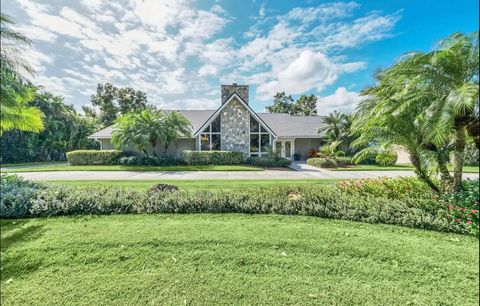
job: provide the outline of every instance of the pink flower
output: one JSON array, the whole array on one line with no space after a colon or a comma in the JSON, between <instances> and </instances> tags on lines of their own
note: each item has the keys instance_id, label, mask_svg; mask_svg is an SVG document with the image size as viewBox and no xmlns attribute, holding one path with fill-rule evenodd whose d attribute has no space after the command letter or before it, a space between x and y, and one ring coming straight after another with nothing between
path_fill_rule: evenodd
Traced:
<instances>
[{"instance_id":1,"label":"pink flower","mask_svg":"<svg viewBox=\"0 0 480 306\"><path fill-rule=\"evenodd\" d=\"M449 205L448 208L448 210L452 210L454 206L453 205Z\"/></svg>"},{"instance_id":2,"label":"pink flower","mask_svg":"<svg viewBox=\"0 0 480 306\"><path fill-rule=\"evenodd\" d=\"M475 209L471 211L474 215L475 214L479 211Z\"/></svg>"},{"instance_id":3,"label":"pink flower","mask_svg":"<svg viewBox=\"0 0 480 306\"><path fill-rule=\"evenodd\" d=\"M469 220L465 223L469 224L472 224L472 220Z\"/></svg>"},{"instance_id":4,"label":"pink flower","mask_svg":"<svg viewBox=\"0 0 480 306\"><path fill-rule=\"evenodd\" d=\"M457 218L456 221L456 222L460 222L461 220L461 218Z\"/></svg>"}]
</instances>

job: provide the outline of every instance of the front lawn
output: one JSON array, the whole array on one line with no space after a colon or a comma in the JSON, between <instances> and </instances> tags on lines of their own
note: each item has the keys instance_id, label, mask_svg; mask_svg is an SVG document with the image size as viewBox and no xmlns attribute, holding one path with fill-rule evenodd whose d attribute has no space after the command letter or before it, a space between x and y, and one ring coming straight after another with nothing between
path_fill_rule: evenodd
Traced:
<instances>
[{"instance_id":1,"label":"front lawn","mask_svg":"<svg viewBox=\"0 0 480 306\"><path fill-rule=\"evenodd\" d=\"M414 167L410 165L398 165L390 166L368 165L355 165L350 167L342 167L331 169L327 169L334 171L413 171ZM463 173L479 173L479 167L475 166L463 166ZM453 166L449 165L448 167L450 171L453 171Z\"/></svg>"},{"instance_id":2,"label":"front lawn","mask_svg":"<svg viewBox=\"0 0 480 306\"><path fill-rule=\"evenodd\" d=\"M154 184L172 184L177 186L183 190L201 190L210 189L217 190L236 189L275 186L298 186L317 185L332 184L338 181L334 179L310 179L308 180L111 180L107 181L103 180L61 180L49 181L49 183L54 184L78 186L107 186L124 187L142 191L146 190Z\"/></svg>"},{"instance_id":3,"label":"front lawn","mask_svg":"<svg viewBox=\"0 0 480 306\"><path fill-rule=\"evenodd\" d=\"M2 168L2 171L14 173L17 172L36 172L59 171L260 171L264 170L263 168L247 165L184 165L162 166L146 166L124 165L81 165L77 166L65 165L51 165L46 167L38 166L40 167L10 168Z\"/></svg>"},{"instance_id":4,"label":"front lawn","mask_svg":"<svg viewBox=\"0 0 480 306\"><path fill-rule=\"evenodd\" d=\"M376 225L299 216L251 215L234 214L218 215L203 214L181 215L128 215L85 217L42 218L2 221L1 242L2 268L1 295L4 305L68 305L72 304L95 305L239 305L266 304L293 305L478 305L479 253L478 240L472 237L383 225Z\"/></svg>"}]
</instances>

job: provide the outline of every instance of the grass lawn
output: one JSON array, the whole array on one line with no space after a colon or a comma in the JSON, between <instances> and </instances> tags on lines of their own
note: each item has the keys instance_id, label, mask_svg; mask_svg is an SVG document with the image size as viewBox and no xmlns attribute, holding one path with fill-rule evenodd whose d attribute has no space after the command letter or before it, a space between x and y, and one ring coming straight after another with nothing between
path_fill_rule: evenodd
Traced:
<instances>
[{"instance_id":1,"label":"grass lawn","mask_svg":"<svg viewBox=\"0 0 480 306\"><path fill-rule=\"evenodd\" d=\"M124 215L93 217L68 217L15 220L3 220L1 228L1 245L2 265L1 296L4 305L204 305L293 305L479 305L479 241L473 237L418 230L386 225L376 225L298 216L219 214L192 214L188 215Z\"/></svg>"},{"instance_id":2,"label":"grass lawn","mask_svg":"<svg viewBox=\"0 0 480 306\"><path fill-rule=\"evenodd\" d=\"M309 180L160 180L105 180L62 180L48 181L52 184L57 184L77 186L112 186L125 187L142 191L146 190L150 187L155 184L163 183L176 185L181 189L189 190L194 189L199 189L203 190L208 189L236 189L257 187L276 186L280 185L285 186L299 186L323 184L332 184L338 181L334 179L313 179Z\"/></svg>"},{"instance_id":3,"label":"grass lawn","mask_svg":"<svg viewBox=\"0 0 480 306\"><path fill-rule=\"evenodd\" d=\"M51 162L34 162L16 163L12 163L0 164L0 166L1 168L6 167L25 166L41 166L60 165L64 165L68 162L66 161L55 161Z\"/></svg>"},{"instance_id":4,"label":"grass lawn","mask_svg":"<svg viewBox=\"0 0 480 306\"><path fill-rule=\"evenodd\" d=\"M354 165L356 166L342 168L328 169L334 171L393 171L412 171L414 170L413 166L409 165L382 166L376 165ZM464 166L464 173L479 173L479 167L473 166ZM453 166L449 165L448 167L450 171L453 171Z\"/></svg>"},{"instance_id":5,"label":"grass lawn","mask_svg":"<svg viewBox=\"0 0 480 306\"><path fill-rule=\"evenodd\" d=\"M38 166L40 167L16 168L2 168L2 171L7 172L36 172L59 171L260 171L264 170L263 168L247 165L201 165L195 166L187 165L165 166L140 166L118 165L82 165L78 166L62 165L51 165L47 167Z\"/></svg>"}]
</instances>

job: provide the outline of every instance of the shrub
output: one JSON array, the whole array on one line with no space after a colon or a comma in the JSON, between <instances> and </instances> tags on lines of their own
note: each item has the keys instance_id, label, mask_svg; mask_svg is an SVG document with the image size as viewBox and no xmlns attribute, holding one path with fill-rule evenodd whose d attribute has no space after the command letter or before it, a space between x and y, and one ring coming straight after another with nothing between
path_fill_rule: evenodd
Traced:
<instances>
[{"instance_id":1,"label":"shrub","mask_svg":"<svg viewBox=\"0 0 480 306\"><path fill-rule=\"evenodd\" d=\"M336 157L335 160L336 164L341 167L348 166L353 164L352 159L349 157Z\"/></svg>"},{"instance_id":2,"label":"shrub","mask_svg":"<svg viewBox=\"0 0 480 306\"><path fill-rule=\"evenodd\" d=\"M67 159L71 165L108 165L117 164L118 160L125 154L123 152L116 150L77 150L75 151L71 151L66 153Z\"/></svg>"},{"instance_id":3,"label":"shrub","mask_svg":"<svg viewBox=\"0 0 480 306\"><path fill-rule=\"evenodd\" d=\"M376 159L377 153L375 152L369 152L365 154L365 155L362 159L362 160L356 162L356 164L365 165L372 165L376 164Z\"/></svg>"},{"instance_id":4,"label":"shrub","mask_svg":"<svg viewBox=\"0 0 480 306\"><path fill-rule=\"evenodd\" d=\"M337 167L337 164L335 160L331 159L321 158L317 157L315 158L311 158L307 159L307 164L313 166L323 168L333 168Z\"/></svg>"},{"instance_id":5,"label":"shrub","mask_svg":"<svg viewBox=\"0 0 480 306\"><path fill-rule=\"evenodd\" d=\"M243 163L244 159L244 155L242 152L222 151L196 151L186 150L182 152L183 159L186 163L190 165L203 165L212 164L216 165L233 164L239 164Z\"/></svg>"},{"instance_id":6,"label":"shrub","mask_svg":"<svg viewBox=\"0 0 480 306\"><path fill-rule=\"evenodd\" d=\"M166 166L183 164L184 163L182 159L174 156L170 156L165 156L156 157L138 156L124 156L119 159L118 164L123 165L134 165L155 166Z\"/></svg>"},{"instance_id":7,"label":"shrub","mask_svg":"<svg viewBox=\"0 0 480 306\"><path fill-rule=\"evenodd\" d=\"M177 186L168 184L155 184L149 188L148 192L171 192L178 191L179 189Z\"/></svg>"},{"instance_id":8,"label":"shrub","mask_svg":"<svg viewBox=\"0 0 480 306\"><path fill-rule=\"evenodd\" d=\"M274 157L267 156L263 157L251 157L247 158L246 162L247 164L256 166L261 167L287 167L291 165L291 160L279 157Z\"/></svg>"},{"instance_id":9,"label":"shrub","mask_svg":"<svg viewBox=\"0 0 480 306\"><path fill-rule=\"evenodd\" d=\"M466 229L462 224L450 222L445 208L440 202L432 199L411 198L391 199L384 197L363 196L358 194L351 194L334 186L316 186L294 187L279 186L238 190L205 190L166 192L140 192L124 188L98 187L70 187L53 185L39 191L37 196L33 200L27 216L81 215L86 214L164 213L243 213L305 215L364 222L392 224L418 228L466 233Z\"/></svg>"},{"instance_id":10,"label":"shrub","mask_svg":"<svg viewBox=\"0 0 480 306\"><path fill-rule=\"evenodd\" d=\"M318 153L319 152L313 149L310 149L307 153L307 158L313 158L317 156Z\"/></svg>"},{"instance_id":11,"label":"shrub","mask_svg":"<svg viewBox=\"0 0 480 306\"><path fill-rule=\"evenodd\" d=\"M452 222L464 224L469 227L471 232L477 236L479 233L479 223L480 197L479 180L468 180L463 182L463 189L462 191L449 194L443 196L443 199L448 206L448 210L452 219Z\"/></svg>"},{"instance_id":12,"label":"shrub","mask_svg":"<svg viewBox=\"0 0 480 306\"><path fill-rule=\"evenodd\" d=\"M395 165L398 158L397 154L393 151L388 151L388 152L377 154L375 158L375 163L381 166L391 166Z\"/></svg>"},{"instance_id":13,"label":"shrub","mask_svg":"<svg viewBox=\"0 0 480 306\"><path fill-rule=\"evenodd\" d=\"M25 180L19 176L3 174L0 177L0 216L8 218L13 217L22 217L27 215L30 207L30 201L37 196L38 191L45 186L40 184Z\"/></svg>"},{"instance_id":14,"label":"shrub","mask_svg":"<svg viewBox=\"0 0 480 306\"><path fill-rule=\"evenodd\" d=\"M383 197L391 199L403 199L407 198L418 199L436 199L436 195L425 183L414 177L403 177L401 178L373 178L342 181L336 184L337 188L349 194L359 196L364 196Z\"/></svg>"}]
</instances>

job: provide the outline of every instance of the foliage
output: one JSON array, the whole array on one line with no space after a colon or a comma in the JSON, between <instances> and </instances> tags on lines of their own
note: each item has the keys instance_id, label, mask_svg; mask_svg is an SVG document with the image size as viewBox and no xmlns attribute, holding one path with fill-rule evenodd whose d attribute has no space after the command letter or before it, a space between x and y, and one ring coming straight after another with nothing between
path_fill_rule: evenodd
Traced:
<instances>
[{"instance_id":1,"label":"foliage","mask_svg":"<svg viewBox=\"0 0 480 306\"><path fill-rule=\"evenodd\" d=\"M149 156L147 148L150 144L154 157L158 156L156 149L158 144L163 144L164 147L163 154L166 154L169 145L177 141L179 137L190 137L190 122L184 116L177 112L170 112L167 114L161 111L148 108L138 112L128 113L122 116L118 117L115 121L116 126L112 133L112 142L119 150L123 145L132 144L140 151Z\"/></svg>"},{"instance_id":2,"label":"foliage","mask_svg":"<svg viewBox=\"0 0 480 306\"><path fill-rule=\"evenodd\" d=\"M286 113L291 115L304 116L313 116L317 115L317 102L318 98L313 94L309 96L301 95L299 99L295 102L291 95L288 95L284 92L277 92L273 99L273 105L265 107L269 113Z\"/></svg>"},{"instance_id":3,"label":"foliage","mask_svg":"<svg viewBox=\"0 0 480 306\"><path fill-rule=\"evenodd\" d=\"M108 82L106 83L99 83L97 86L97 90L96 94L91 96L91 103L95 108L83 107L84 111L87 115L96 119L104 126L111 125L118 116L140 111L148 107L147 102L147 97L145 93L139 90L136 90L130 87L122 88L118 88ZM98 108L99 112L98 112L94 109Z\"/></svg>"},{"instance_id":4,"label":"foliage","mask_svg":"<svg viewBox=\"0 0 480 306\"><path fill-rule=\"evenodd\" d=\"M468 180L463 182L462 191L447 194L443 196L443 200L447 203L449 212L452 218L452 222L465 224L470 227L471 232L477 236L479 233L479 221L480 199L480 187L478 180Z\"/></svg>"},{"instance_id":5,"label":"foliage","mask_svg":"<svg viewBox=\"0 0 480 306\"><path fill-rule=\"evenodd\" d=\"M350 114L341 113L335 110L334 111L323 117L323 123L322 127L318 128L317 133L325 133L328 139L330 144L335 143L338 148L346 153L351 156L358 150L352 146L352 142L357 138L352 134L351 128L353 121L354 116Z\"/></svg>"},{"instance_id":6,"label":"foliage","mask_svg":"<svg viewBox=\"0 0 480 306\"><path fill-rule=\"evenodd\" d=\"M165 155L157 157L150 157L139 155L135 155L131 156L123 156L118 160L118 164L123 165L127 165L160 166L165 166L180 165L184 164L183 159L175 156Z\"/></svg>"},{"instance_id":7,"label":"foliage","mask_svg":"<svg viewBox=\"0 0 480 306\"><path fill-rule=\"evenodd\" d=\"M246 161L247 164L260 167L287 167L291 165L291 160L276 156L263 156L261 157L248 157Z\"/></svg>"},{"instance_id":8,"label":"foliage","mask_svg":"<svg viewBox=\"0 0 480 306\"><path fill-rule=\"evenodd\" d=\"M367 179L345 180L336 184L337 188L349 194L354 195L364 196L385 197L391 199L403 199L407 198L418 199L436 199L437 195L423 182L416 178L408 177L402 177L400 178L377 178Z\"/></svg>"},{"instance_id":9,"label":"foliage","mask_svg":"<svg viewBox=\"0 0 480 306\"><path fill-rule=\"evenodd\" d=\"M40 184L29 181L27 181L20 177L15 175L0 174L0 213L2 217L7 217L26 216L30 207L30 200L35 198L39 189L44 187Z\"/></svg>"},{"instance_id":10,"label":"foliage","mask_svg":"<svg viewBox=\"0 0 480 306\"><path fill-rule=\"evenodd\" d=\"M329 160L333 159L337 157L344 156L345 154L344 152L337 149L340 143L339 141L335 141L328 145L324 145L320 147L318 153L317 151L317 156L323 158L327 160Z\"/></svg>"},{"instance_id":11,"label":"foliage","mask_svg":"<svg viewBox=\"0 0 480 306\"><path fill-rule=\"evenodd\" d=\"M396 164L398 157L397 155L394 151L390 150L389 150L382 153L377 154L375 158L375 163L381 166L392 166Z\"/></svg>"},{"instance_id":12,"label":"foliage","mask_svg":"<svg viewBox=\"0 0 480 306\"><path fill-rule=\"evenodd\" d=\"M335 161L337 165L338 166L342 167L349 166L354 164L352 160L353 159L349 157L345 157L339 156L340 157L335 157Z\"/></svg>"},{"instance_id":13,"label":"foliage","mask_svg":"<svg viewBox=\"0 0 480 306\"><path fill-rule=\"evenodd\" d=\"M109 165L116 164L123 155L122 151L114 150L78 150L74 151L66 152L67 159L71 165Z\"/></svg>"},{"instance_id":14,"label":"foliage","mask_svg":"<svg viewBox=\"0 0 480 306\"><path fill-rule=\"evenodd\" d=\"M191 165L206 165L210 164L215 165L226 165L241 164L244 160L244 156L242 152L224 151L196 151L186 150L182 152L182 156L186 164Z\"/></svg>"},{"instance_id":15,"label":"foliage","mask_svg":"<svg viewBox=\"0 0 480 306\"><path fill-rule=\"evenodd\" d=\"M336 187L328 186L291 187L280 186L264 188L233 190L206 190L151 193L142 193L127 189L107 187L69 187L58 185L52 185L47 188L39 190L38 194L28 202L30 206L26 215L19 215L15 217L39 216L141 213L221 213L296 214L374 223L394 224L418 228L466 233L465 227L461 224L454 224L449 221L447 213L442 204L433 199L407 197L391 198L370 195L355 191L349 192Z\"/></svg>"},{"instance_id":16,"label":"foliage","mask_svg":"<svg viewBox=\"0 0 480 306\"><path fill-rule=\"evenodd\" d=\"M337 167L337 163L335 159L328 159L321 157L317 157L315 158L311 158L307 159L307 164L313 166L323 168L333 168Z\"/></svg>"},{"instance_id":17,"label":"foliage","mask_svg":"<svg viewBox=\"0 0 480 306\"><path fill-rule=\"evenodd\" d=\"M307 153L307 158L312 158L317 156L318 153L319 152L313 149L310 149Z\"/></svg>"},{"instance_id":18,"label":"foliage","mask_svg":"<svg viewBox=\"0 0 480 306\"><path fill-rule=\"evenodd\" d=\"M17 131L10 131L1 136L2 150L2 162L6 163L13 162L65 160L65 152L80 149L94 149L98 148L98 143L92 139L86 138L99 127L92 119L83 116L76 112L73 106L65 104L62 97L53 95L48 92L43 92L35 97L31 104L41 110L45 115L44 123L45 127L44 131L40 133L32 133Z\"/></svg>"},{"instance_id":19,"label":"foliage","mask_svg":"<svg viewBox=\"0 0 480 306\"><path fill-rule=\"evenodd\" d=\"M178 191L179 189L177 186L169 184L155 184L148 189L148 192L152 193L153 192L171 192Z\"/></svg>"},{"instance_id":20,"label":"foliage","mask_svg":"<svg viewBox=\"0 0 480 306\"><path fill-rule=\"evenodd\" d=\"M465 153L464 159L465 165L474 166L479 166L480 164L480 151L475 145L473 142L471 142L466 144Z\"/></svg>"}]
</instances>

